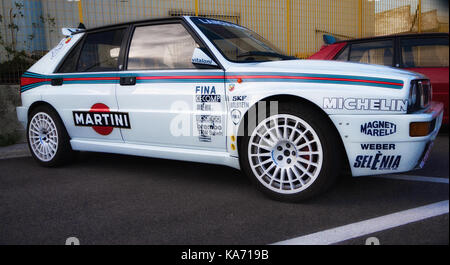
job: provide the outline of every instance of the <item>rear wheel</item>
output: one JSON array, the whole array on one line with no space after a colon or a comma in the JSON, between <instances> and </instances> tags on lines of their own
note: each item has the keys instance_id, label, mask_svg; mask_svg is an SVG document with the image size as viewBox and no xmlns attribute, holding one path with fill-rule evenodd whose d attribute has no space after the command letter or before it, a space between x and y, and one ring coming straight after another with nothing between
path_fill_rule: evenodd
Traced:
<instances>
[{"instance_id":1,"label":"rear wheel","mask_svg":"<svg viewBox=\"0 0 450 265\"><path fill-rule=\"evenodd\" d=\"M40 164L44 166L58 166L68 161L72 156L73 152L70 145L70 139L62 122L57 113L49 107L45 106L39 106L30 113L27 131L27 136L29 148L34 159Z\"/></svg>"},{"instance_id":2,"label":"rear wheel","mask_svg":"<svg viewBox=\"0 0 450 265\"><path fill-rule=\"evenodd\" d=\"M340 142L337 137L334 129L328 120L323 115L310 108L291 103L281 103L279 109L279 113L268 117L259 122L253 131L248 132L248 136L243 138L240 155L243 169L261 191L275 199L286 201L299 201L310 197L323 191L333 183L340 170L341 161L340 150Z\"/></svg>"}]
</instances>

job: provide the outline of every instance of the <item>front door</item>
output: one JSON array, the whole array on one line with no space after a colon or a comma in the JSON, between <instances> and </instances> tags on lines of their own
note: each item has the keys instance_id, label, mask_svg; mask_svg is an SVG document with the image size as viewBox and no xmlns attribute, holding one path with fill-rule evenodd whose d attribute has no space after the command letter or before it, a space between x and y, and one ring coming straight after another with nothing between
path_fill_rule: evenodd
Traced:
<instances>
[{"instance_id":1,"label":"front door","mask_svg":"<svg viewBox=\"0 0 450 265\"><path fill-rule=\"evenodd\" d=\"M120 73L121 78L116 90L118 104L120 111L129 113L130 117L131 129L121 131L124 141L129 143L168 147L191 148L197 148L213 150L225 150L226 107L224 81L224 71L218 68L214 69L198 69L192 62L192 56L195 48L199 45L181 22L173 22L164 24L139 25L135 27L130 44L127 62L127 69Z\"/></svg>"}]
</instances>

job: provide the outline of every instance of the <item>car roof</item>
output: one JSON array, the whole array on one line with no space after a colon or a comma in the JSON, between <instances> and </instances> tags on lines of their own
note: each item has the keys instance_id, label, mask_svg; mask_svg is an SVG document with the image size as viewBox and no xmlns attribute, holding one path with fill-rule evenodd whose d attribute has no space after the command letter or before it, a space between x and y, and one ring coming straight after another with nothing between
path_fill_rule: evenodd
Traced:
<instances>
[{"instance_id":1,"label":"car roof","mask_svg":"<svg viewBox=\"0 0 450 265\"><path fill-rule=\"evenodd\" d=\"M449 36L449 33L431 32L427 33L406 33L394 34L378 36L362 38L358 38L345 40L341 40L334 42L336 43L351 42L360 42L376 40L391 38L400 37L426 37Z\"/></svg>"},{"instance_id":2,"label":"car roof","mask_svg":"<svg viewBox=\"0 0 450 265\"><path fill-rule=\"evenodd\" d=\"M112 24L105 25L97 27L90 28L88 29L82 29L75 32L73 34L83 33L84 32L88 32L106 29L118 27L122 26L126 26L132 24L137 24L149 22L161 22L179 20L185 20L183 19L190 16L171 16L169 17L164 17L148 19L137 20Z\"/></svg>"}]
</instances>

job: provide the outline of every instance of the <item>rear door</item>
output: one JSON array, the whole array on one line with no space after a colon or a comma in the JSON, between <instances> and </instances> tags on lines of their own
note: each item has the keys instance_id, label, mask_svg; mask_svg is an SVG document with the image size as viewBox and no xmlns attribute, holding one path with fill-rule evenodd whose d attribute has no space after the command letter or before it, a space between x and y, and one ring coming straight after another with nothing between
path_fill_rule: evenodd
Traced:
<instances>
[{"instance_id":1,"label":"rear door","mask_svg":"<svg viewBox=\"0 0 450 265\"><path fill-rule=\"evenodd\" d=\"M423 74L431 80L433 91L433 100L443 102L444 104L444 122L448 122L449 87L449 41L448 36L422 36L420 37L404 37L400 38L400 53L401 67L409 70Z\"/></svg>"},{"instance_id":2,"label":"rear door","mask_svg":"<svg viewBox=\"0 0 450 265\"><path fill-rule=\"evenodd\" d=\"M196 148L215 150L225 150L226 106L224 83L224 71L220 68L201 69L192 63L192 56L195 48L203 46L183 23L179 20L168 22L136 25L132 31L127 60L127 69L121 72L121 81L117 88L117 98L120 111L130 114L131 129L122 131L123 139L128 143L169 147Z\"/></svg>"},{"instance_id":3,"label":"rear door","mask_svg":"<svg viewBox=\"0 0 450 265\"><path fill-rule=\"evenodd\" d=\"M127 32L128 26L115 28L87 33L67 56L52 78L52 89L48 94L43 96L51 99L53 105L59 110L71 138L75 139L80 138L123 142L120 129L127 127L127 114L119 113L115 93L115 85L119 81L118 73L121 63L122 49Z\"/></svg>"}]
</instances>

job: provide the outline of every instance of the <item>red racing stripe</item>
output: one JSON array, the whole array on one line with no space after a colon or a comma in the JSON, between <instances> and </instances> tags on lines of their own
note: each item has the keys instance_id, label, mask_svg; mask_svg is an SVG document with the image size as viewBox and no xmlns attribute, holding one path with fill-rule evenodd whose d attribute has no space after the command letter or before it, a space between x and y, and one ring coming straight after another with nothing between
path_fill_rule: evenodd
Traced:
<instances>
[{"instance_id":1,"label":"red racing stripe","mask_svg":"<svg viewBox=\"0 0 450 265\"><path fill-rule=\"evenodd\" d=\"M118 80L121 78L117 77L82 77L78 78L64 78L65 81L79 81L96 80Z\"/></svg>"},{"instance_id":2,"label":"red racing stripe","mask_svg":"<svg viewBox=\"0 0 450 265\"><path fill-rule=\"evenodd\" d=\"M135 78L139 80L146 80L163 79L221 79L225 77L223 76L139 76Z\"/></svg>"},{"instance_id":3,"label":"red racing stripe","mask_svg":"<svg viewBox=\"0 0 450 265\"><path fill-rule=\"evenodd\" d=\"M237 78L246 79L259 79L257 78L265 79L263 78L272 79L270 78L277 79L292 79L313 80L322 80L339 81L360 82L367 83L386 84L388 85L403 86L403 84L390 82L381 81L369 80L356 79L338 78L315 77L291 76L287 76L269 75L243 75L241 76L228 76L225 78L230 79L239 79Z\"/></svg>"},{"instance_id":4,"label":"red racing stripe","mask_svg":"<svg viewBox=\"0 0 450 265\"><path fill-rule=\"evenodd\" d=\"M41 82L50 81L50 79L41 78L27 77L22 77L20 80L20 86L23 86L21 87L28 85Z\"/></svg>"}]
</instances>

